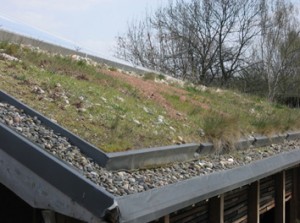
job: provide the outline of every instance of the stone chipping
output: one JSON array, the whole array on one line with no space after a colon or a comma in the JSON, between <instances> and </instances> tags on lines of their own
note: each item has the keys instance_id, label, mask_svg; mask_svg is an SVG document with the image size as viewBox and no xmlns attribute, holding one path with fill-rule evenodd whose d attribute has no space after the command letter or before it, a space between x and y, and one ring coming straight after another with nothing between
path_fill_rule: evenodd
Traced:
<instances>
[{"instance_id":1,"label":"stone chipping","mask_svg":"<svg viewBox=\"0 0 300 223\"><path fill-rule=\"evenodd\" d=\"M110 171L98 165L92 158L82 153L78 147L70 143L68 139L55 132L51 129L47 127L36 117L29 116L24 111L4 102L0 102L0 122L8 126L34 143L65 162L78 171L85 177L106 190L116 196L122 196L130 194L137 193L160 187L202 175L246 165L254 161L262 159L281 153L293 150L299 148L300 141L286 141L281 144L273 144L269 146L261 148L250 148L245 150L233 151L227 154L215 154L201 155L196 159L191 161L175 163L157 168L133 170L128 170Z\"/></svg>"}]
</instances>

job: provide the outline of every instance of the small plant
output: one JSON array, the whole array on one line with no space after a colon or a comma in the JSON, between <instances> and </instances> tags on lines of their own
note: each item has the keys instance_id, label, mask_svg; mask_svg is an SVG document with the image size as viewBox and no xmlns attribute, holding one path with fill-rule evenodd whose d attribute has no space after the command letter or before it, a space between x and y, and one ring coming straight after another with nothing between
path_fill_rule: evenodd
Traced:
<instances>
[{"instance_id":1,"label":"small plant","mask_svg":"<svg viewBox=\"0 0 300 223\"><path fill-rule=\"evenodd\" d=\"M193 116L199 115L203 109L199 106L196 106L192 108L188 113L188 115Z\"/></svg>"},{"instance_id":2,"label":"small plant","mask_svg":"<svg viewBox=\"0 0 300 223\"><path fill-rule=\"evenodd\" d=\"M195 88L197 87L191 86L186 86L185 88L188 92L192 93L196 93L199 91Z\"/></svg>"},{"instance_id":3,"label":"small plant","mask_svg":"<svg viewBox=\"0 0 300 223\"><path fill-rule=\"evenodd\" d=\"M6 49L9 44L9 42L7 41L1 41L0 44L0 49Z\"/></svg>"},{"instance_id":4,"label":"small plant","mask_svg":"<svg viewBox=\"0 0 300 223\"><path fill-rule=\"evenodd\" d=\"M24 75L15 75L15 79L21 81L26 81L27 79L26 75L22 74Z\"/></svg>"},{"instance_id":5,"label":"small plant","mask_svg":"<svg viewBox=\"0 0 300 223\"><path fill-rule=\"evenodd\" d=\"M110 67L107 69L114 72L117 71L117 68L113 67Z\"/></svg>"},{"instance_id":6,"label":"small plant","mask_svg":"<svg viewBox=\"0 0 300 223\"><path fill-rule=\"evenodd\" d=\"M111 131L116 131L118 129L119 125L120 118L118 115L114 120L113 119L110 127Z\"/></svg>"},{"instance_id":7,"label":"small plant","mask_svg":"<svg viewBox=\"0 0 300 223\"><path fill-rule=\"evenodd\" d=\"M77 63L77 65L82 67L85 66L86 66L86 62L83 60L79 60Z\"/></svg>"},{"instance_id":8,"label":"small plant","mask_svg":"<svg viewBox=\"0 0 300 223\"><path fill-rule=\"evenodd\" d=\"M10 55L13 56L18 56L19 50L20 49L19 45L13 44L8 44L5 49L5 52Z\"/></svg>"},{"instance_id":9,"label":"small plant","mask_svg":"<svg viewBox=\"0 0 300 223\"><path fill-rule=\"evenodd\" d=\"M292 118L289 120L290 117L287 117L287 114L285 114L277 112L274 111L274 112L261 115L262 116L257 117L251 121L251 123L255 128L257 132L267 135L270 135L274 133L278 132L278 129L284 129L288 122L292 121L296 121ZM291 123L289 124L295 125L295 123Z\"/></svg>"},{"instance_id":10,"label":"small plant","mask_svg":"<svg viewBox=\"0 0 300 223\"><path fill-rule=\"evenodd\" d=\"M87 75L83 74L80 74L75 77L79 80L83 80L88 81L89 79Z\"/></svg>"},{"instance_id":11,"label":"small plant","mask_svg":"<svg viewBox=\"0 0 300 223\"><path fill-rule=\"evenodd\" d=\"M128 111L126 109L121 106L117 104L112 104L112 108L117 112L120 114L124 114Z\"/></svg>"},{"instance_id":12,"label":"small plant","mask_svg":"<svg viewBox=\"0 0 300 223\"><path fill-rule=\"evenodd\" d=\"M22 69L27 70L28 68L28 64L22 61L21 66L22 64Z\"/></svg>"},{"instance_id":13,"label":"small plant","mask_svg":"<svg viewBox=\"0 0 300 223\"><path fill-rule=\"evenodd\" d=\"M165 75L161 74L159 74L158 77L159 80L165 80L166 79Z\"/></svg>"},{"instance_id":14,"label":"small plant","mask_svg":"<svg viewBox=\"0 0 300 223\"><path fill-rule=\"evenodd\" d=\"M146 80L153 80L151 81L155 80L156 76L157 78L157 74L150 72L149 73L145 73L143 76L143 79Z\"/></svg>"},{"instance_id":15,"label":"small plant","mask_svg":"<svg viewBox=\"0 0 300 223\"><path fill-rule=\"evenodd\" d=\"M208 117L204 119L203 128L204 131L208 140L213 142L216 148L216 152L223 152L222 150L223 148L229 150L233 149L234 147L234 143L240 136L240 129L239 122L238 118L212 112Z\"/></svg>"}]
</instances>

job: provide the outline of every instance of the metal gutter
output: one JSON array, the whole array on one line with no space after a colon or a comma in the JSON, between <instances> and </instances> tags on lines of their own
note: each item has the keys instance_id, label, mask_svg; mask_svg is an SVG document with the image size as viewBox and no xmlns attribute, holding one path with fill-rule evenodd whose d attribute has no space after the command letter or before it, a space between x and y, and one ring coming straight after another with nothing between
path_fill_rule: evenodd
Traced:
<instances>
[{"instance_id":1,"label":"metal gutter","mask_svg":"<svg viewBox=\"0 0 300 223\"><path fill-rule=\"evenodd\" d=\"M91 212L84 207L72 200L72 198L68 196L63 193L58 189L43 179L9 155L0 148L0 181L2 185L4 185L33 208L45 209L49 209L61 214L85 221L86 222L97 223L101 223L104 221L97 217Z\"/></svg>"},{"instance_id":2,"label":"metal gutter","mask_svg":"<svg viewBox=\"0 0 300 223\"><path fill-rule=\"evenodd\" d=\"M62 198L58 199L59 202L69 204L67 208L68 212L63 214L73 213L77 208L84 214L79 219L85 219L92 214L93 219L101 219L110 208L115 204L115 200L114 196L105 191L102 187L98 186L82 176L81 174L70 165L52 155L23 137L6 126L0 123L0 141L1 155L0 163L4 166L0 170L2 176L8 175L9 177L0 178L0 182L9 187L13 184L19 193L20 197L29 202L33 207L40 208L44 208L53 209L58 212L62 212L64 209L60 210L54 207L56 203L53 204L53 199L57 197L59 194L63 194ZM28 198L29 194L34 195L40 193L47 194L48 202L44 199L40 200L35 197L33 201ZM47 203L46 207L38 204L44 204ZM45 190L42 188L50 188L50 190ZM91 213L87 215L84 213ZM8 166L4 165L5 162Z\"/></svg>"},{"instance_id":3,"label":"metal gutter","mask_svg":"<svg viewBox=\"0 0 300 223\"><path fill-rule=\"evenodd\" d=\"M224 193L251 183L281 171L300 164L300 151L298 148L297 150L277 155L263 160L257 161L245 166L201 176L159 188L136 194L119 197L117 199L121 215L120 218L120 222L125 223L139 223L152 221L173 212L196 203Z\"/></svg>"}]
</instances>

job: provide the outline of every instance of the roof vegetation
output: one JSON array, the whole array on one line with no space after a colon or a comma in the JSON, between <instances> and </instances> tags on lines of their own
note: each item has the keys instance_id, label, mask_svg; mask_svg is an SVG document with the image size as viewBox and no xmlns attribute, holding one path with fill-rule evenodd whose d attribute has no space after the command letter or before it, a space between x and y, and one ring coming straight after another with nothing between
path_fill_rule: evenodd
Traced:
<instances>
[{"instance_id":1,"label":"roof vegetation","mask_svg":"<svg viewBox=\"0 0 300 223\"><path fill-rule=\"evenodd\" d=\"M98 64L88 59L69 56L53 55L30 46L1 42L0 47L0 89L12 95L58 123L106 152L110 152L193 142L202 142L211 141L220 146L231 146L237 139L255 134L271 134L300 129L300 115L299 110L289 108L275 103L271 103L263 98L248 95L237 92L187 83L159 74L150 73L142 75L124 72L104 64Z\"/></svg>"}]
</instances>

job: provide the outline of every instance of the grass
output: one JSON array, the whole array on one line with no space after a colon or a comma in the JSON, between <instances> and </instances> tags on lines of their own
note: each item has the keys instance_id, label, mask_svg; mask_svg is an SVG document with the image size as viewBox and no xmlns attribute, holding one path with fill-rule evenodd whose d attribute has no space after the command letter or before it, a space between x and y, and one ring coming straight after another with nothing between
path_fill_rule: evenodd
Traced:
<instances>
[{"instance_id":1,"label":"grass","mask_svg":"<svg viewBox=\"0 0 300 223\"><path fill-rule=\"evenodd\" d=\"M221 148L229 148L238 138L252 134L271 134L300 129L300 115L298 111L278 104L272 104L260 98L231 91L209 88L204 91L200 91L190 86L180 88L180 91L173 91L155 92L161 94L166 101L166 106L144 95L139 88L105 73L103 67L90 65L84 61L74 61L69 57L54 55L13 44L2 42L0 48L4 52L20 59L20 62L0 59L0 89L20 99L30 106L47 116L81 137L107 152L118 151L149 147L169 145L180 142L179 138L186 142L199 142L212 141ZM153 82L157 75L150 73L141 78L146 82ZM177 112L178 116L169 114L167 106ZM107 68L116 72L116 68ZM162 80L165 76L157 76Z\"/></svg>"}]
</instances>

